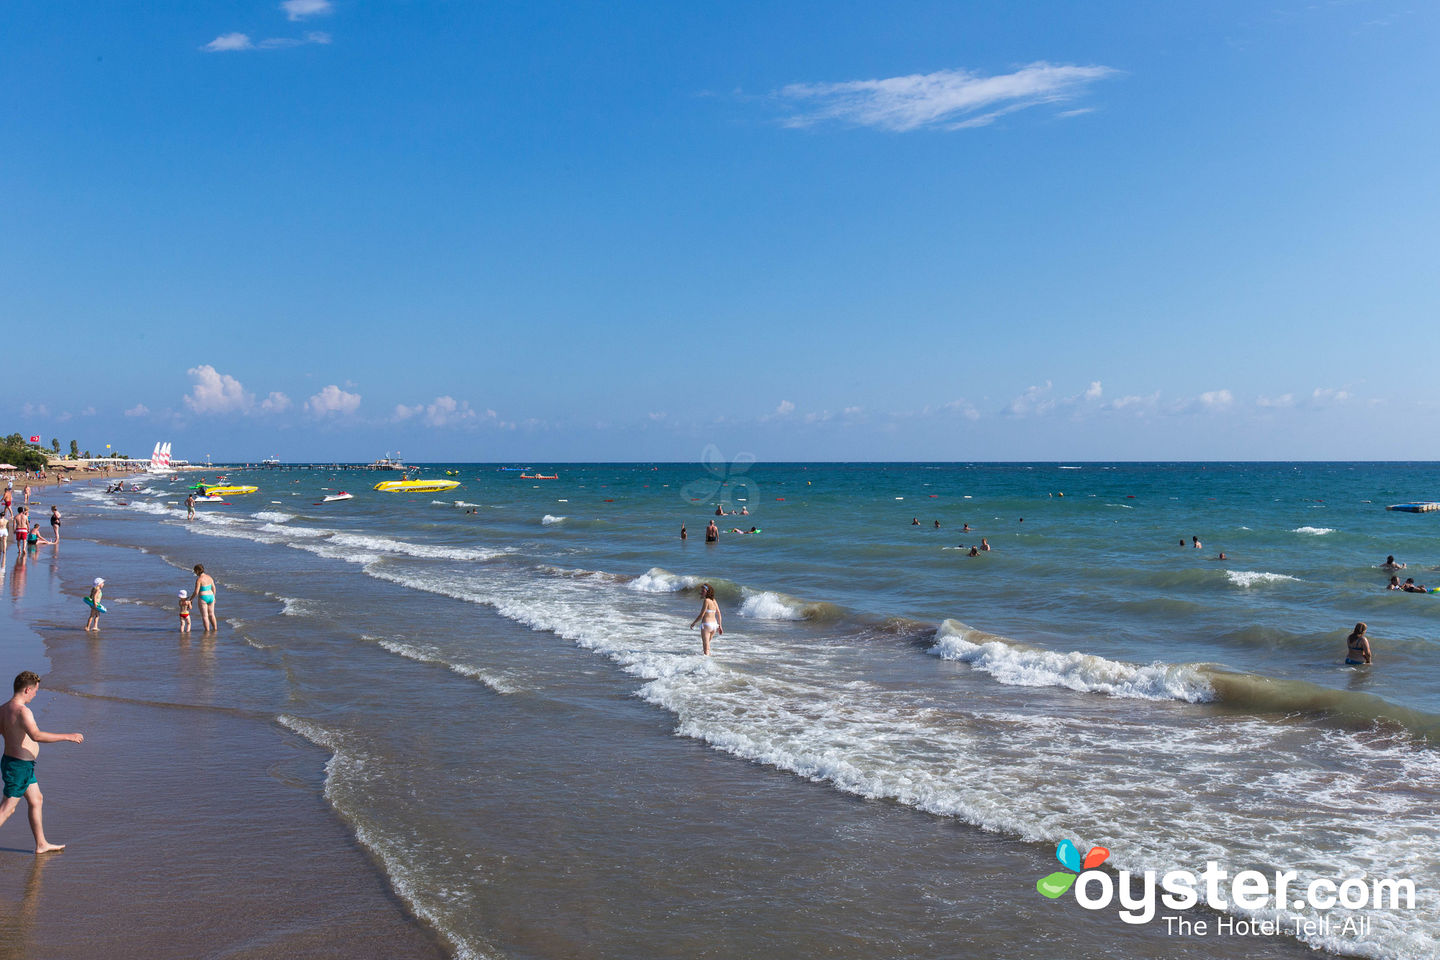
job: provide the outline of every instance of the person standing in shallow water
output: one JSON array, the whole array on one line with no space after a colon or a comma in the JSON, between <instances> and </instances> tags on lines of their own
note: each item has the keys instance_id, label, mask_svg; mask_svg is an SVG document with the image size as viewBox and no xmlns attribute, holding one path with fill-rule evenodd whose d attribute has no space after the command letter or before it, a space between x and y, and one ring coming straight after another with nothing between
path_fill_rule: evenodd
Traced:
<instances>
[{"instance_id":1,"label":"person standing in shallow water","mask_svg":"<svg viewBox=\"0 0 1440 960\"><path fill-rule=\"evenodd\" d=\"M712 587L708 583L701 586L702 602L702 607L700 612L692 622L691 628L695 627L696 623L701 623L702 654L710 657L710 645L713 637L723 634L723 629L719 607Z\"/></svg>"},{"instance_id":2,"label":"person standing in shallow water","mask_svg":"<svg viewBox=\"0 0 1440 960\"><path fill-rule=\"evenodd\" d=\"M203 565L197 564L193 569L196 576L196 581L192 596L201 603L202 623L202 631L207 632L213 632L218 628L215 613L216 587L215 581L210 575L206 574Z\"/></svg>"},{"instance_id":3,"label":"person standing in shallow water","mask_svg":"<svg viewBox=\"0 0 1440 960\"><path fill-rule=\"evenodd\" d=\"M1366 633L1367 629L1366 622L1359 622L1352 633L1346 639L1347 653L1345 661L1346 665L1359 665L1372 663L1372 653Z\"/></svg>"},{"instance_id":4,"label":"person standing in shallow water","mask_svg":"<svg viewBox=\"0 0 1440 960\"><path fill-rule=\"evenodd\" d=\"M40 676L30 671L24 671L16 677L14 683L14 697L0 709L0 729L4 738L4 755L0 759L0 777L3 781L3 799L0 803L0 824L4 823L17 808L22 797L28 802L30 827L34 836L36 855L62 850L65 845L50 843L45 837L42 820L43 797L34 773L40 743L68 742L83 743L84 737L79 733L56 734L39 731L29 704L39 692Z\"/></svg>"}]
</instances>

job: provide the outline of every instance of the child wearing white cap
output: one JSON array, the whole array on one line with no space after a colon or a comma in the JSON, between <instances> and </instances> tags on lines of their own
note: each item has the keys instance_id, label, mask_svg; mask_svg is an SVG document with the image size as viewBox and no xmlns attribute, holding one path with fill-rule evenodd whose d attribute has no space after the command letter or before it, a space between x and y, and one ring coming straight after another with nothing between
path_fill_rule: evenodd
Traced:
<instances>
[{"instance_id":1,"label":"child wearing white cap","mask_svg":"<svg viewBox=\"0 0 1440 960\"><path fill-rule=\"evenodd\" d=\"M180 632L185 633L189 633L191 628L190 619L190 614L192 602L188 597L188 592L183 589L178 592L178 603L180 623Z\"/></svg>"},{"instance_id":2,"label":"child wearing white cap","mask_svg":"<svg viewBox=\"0 0 1440 960\"><path fill-rule=\"evenodd\" d=\"M99 615L106 611L101 602L105 580L101 577L96 577L90 590L84 601L90 608L90 613L85 627L86 631L98 630Z\"/></svg>"}]
</instances>

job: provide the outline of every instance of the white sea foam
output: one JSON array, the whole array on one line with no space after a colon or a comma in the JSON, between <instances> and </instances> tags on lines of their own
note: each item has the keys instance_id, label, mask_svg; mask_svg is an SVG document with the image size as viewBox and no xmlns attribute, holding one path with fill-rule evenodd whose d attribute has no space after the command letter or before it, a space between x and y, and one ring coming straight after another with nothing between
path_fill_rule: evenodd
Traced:
<instances>
[{"instance_id":1,"label":"white sea foam","mask_svg":"<svg viewBox=\"0 0 1440 960\"><path fill-rule=\"evenodd\" d=\"M1192 666L1159 663L1141 666L1074 651L1065 653L1011 644L987 637L952 620L946 620L938 630L931 652L944 659L962 661L1007 685L1039 687L1064 687L1075 691L1138 699L1203 702L1215 700L1215 691L1207 679Z\"/></svg>"},{"instance_id":2,"label":"white sea foam","mask_svg":"<svg viewBox=\"0 0 1440 960\"><path fill-rule=\"evenodd\" d=\"M547 514L542 517L541 523L544 525L551 525L560 523L566 520L567 516L558 516Z\"/></svg>"},{"instance_id":3,"label":"white sea foam","mask_svg":"<svg viewBox=\"0 0 1440 960\"><path fill-rule=\"evenodd\" d=\"M262 510L252 515L258 520L274 523L284 523L294 518L294 515L286 512Z\"/></svg>"},{"instance_id":4,"label":"white sea foam","mask_svg":"<svg viewBox=\"0 0 1440 960\"><path fill-rule=\"evenodd\" d=\"M738 610L741 616L754 619L771 620L805 620L810 615L804 603L795 598L771 591L747 591Z\"/></svg>"},{"instance_id":5,"label":"white sea foam","mask_svg":"<svg viewBox=\"0 0 1440 960\"><path fill-rule=\"evenodd\" d=\"M1295 529L1293 532L1302 534L1317 535L1323 535L1335 532L1334 528L1307 526L1302 526Z\"/></svg>"},{"instance_id":6,"label":"white sea foam","mask_svg":"<svg viewBox=\"0 0 1440 960\"><path fill-rule=\"evenodd\" d=\"M283 726L332 754L325 766L324 797L347 817L358 839L383 865L392 887L415 915L431 925L454 951L458 960L485 960L485 955L463 939L448 923L444 913L432 907L423 892L426 888L425 876L415 865L421 859L402 836L391 836L371 820L360 816L366 781L378 775L385 766L348 742L347 738L308 721L288 715L279 715L276 720Z\"/></svg>"},{"instance_id":7,"label":"white sea foam","mask_svg":"<svg viewBox=\"0 0 1440 960\"><path fill-rule=\"evenodd\" d=\"M435 647L414 645L394 640L380 639L378 645L391 652L406 658L420 662L442 666L457 674L480 682L495 692L504 695L521 692L524 688L505 675L496 673L472 666L457 663L445 658Z\"/></svg>"},{"instance_id":8,"label":"white sea foam","mask_svg":"<svg viewBox=\"0 0 1440 960\"><path fill-rule=\"evenodd\" d=\"M1284 582L1301 582L1299 578L1279 573L1249 571L1227 570L1226 575L1229 582L1236 586L1243 588L1249 588L1264 584Z\"/></svg>"},{"instance_id":9,"label":"white sea foam","mask_svg":"<svg viewBox=\"0 0 1440 960\"><path fill-rule=\"evenodd\" d=\"M457 547L415 543L376 535L335 532L328 537L330 542L337 545L380 551L421 558L448 559L466 561L483 561L496 559L507 554L505 550L474 547Z\"/></svg>"},{"instance_id":10,"label":"white sea foam","mask_svg":"<svg viewBox=\"0 0 1440 960\"><path fill-rule=\"evenodd\" d=\"M703 578L693 576L677 575L656 566L626 584L628 589L640 592L653 593L671 593L695 588L704 582Z\"/></svg>"}]
</instances>

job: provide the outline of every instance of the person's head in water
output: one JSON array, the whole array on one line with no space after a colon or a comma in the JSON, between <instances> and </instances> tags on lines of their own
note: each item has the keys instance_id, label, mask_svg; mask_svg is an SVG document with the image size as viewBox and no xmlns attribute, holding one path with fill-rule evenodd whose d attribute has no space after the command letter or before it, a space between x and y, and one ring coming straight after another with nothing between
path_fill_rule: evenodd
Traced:
<instances>
[{"instance_id":1,"label":"person's head in water","mask_svg":"<svg viewBox=\"0 0 1440 960\"><path fill-rule=\"evenodd\" d=\"M1392 575L1389 582L1389 585L1392 589L1400 586L1398 575Z\"/></svg>"},{"instance_id":2,"label":"person's head in water","mask_svg":"<svg viewBox=\"0 0 1440 960\"><path fill-rule=\"evenodd\" d=\"M1386 565L1392 565L1395 563L1395 559L1394 555L1388 555L1386 561Z\"/></svg>"}]
</instances>

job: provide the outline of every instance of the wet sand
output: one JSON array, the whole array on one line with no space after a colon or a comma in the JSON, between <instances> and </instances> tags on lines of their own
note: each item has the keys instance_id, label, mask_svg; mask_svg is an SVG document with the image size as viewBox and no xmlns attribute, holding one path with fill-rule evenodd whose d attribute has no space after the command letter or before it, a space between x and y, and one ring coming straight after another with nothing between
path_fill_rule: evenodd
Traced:
<instances>
[{"instance_id":1,"label":"wet sand","mask_svg":"<svg viewBox=\"0 0 1440 960\"><path fill-rule=\"evenodd\" d=\"M144 683L120 696L104 696L105 677L88 672L123 654L113 648L143 639L122 633L85 637L76 581L61 572L64 568L116 567L116 549L74 540L57 556L45 547L28 560L17 582L14 547L8 552L0 641L5 678L32 668L46 678L33 707L42 730L85 733L85 744L44 744L36 772L45 795L45 829L51 841L70 844L64 852L37 858L23 807L0 830L0 958L386 957L440 958L448 955L392 894L386 881L321 796L327 755L257 711L146 702ZM151 690L157 702L175 688L170 677L155 676ZM153 643L174 644L176 635L150 631ZM160 561L130 553L136 565ZM177 656L177 671L197 660Z\"/></svg>"}]
</instances>

